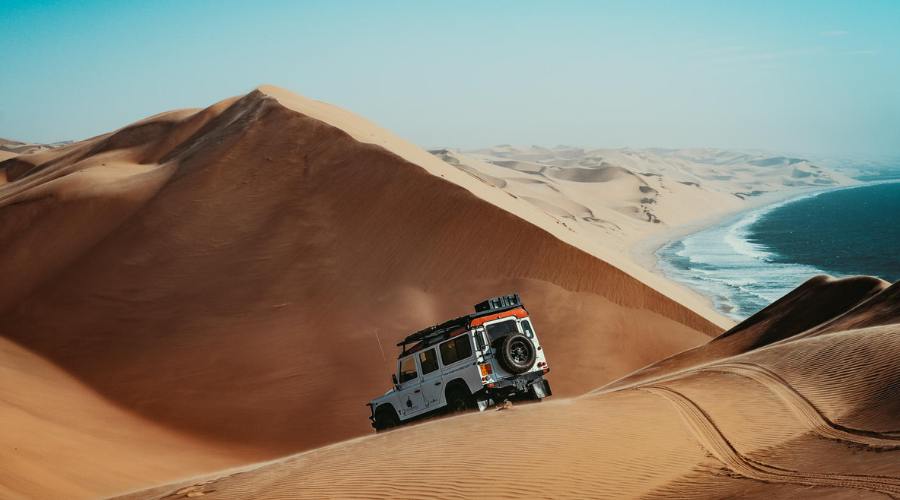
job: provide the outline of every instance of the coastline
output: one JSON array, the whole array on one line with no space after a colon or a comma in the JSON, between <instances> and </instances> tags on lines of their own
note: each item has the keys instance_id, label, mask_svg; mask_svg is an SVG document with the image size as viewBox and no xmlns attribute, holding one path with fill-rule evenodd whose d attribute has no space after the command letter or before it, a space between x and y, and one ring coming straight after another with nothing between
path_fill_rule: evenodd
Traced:
<instances>
[{"instance_id":1,"label":"coastline","mask_svg":"<svg viewBox=\"0 0 900 500\"><path fill-rule=\"evenodd\" d=\"M659 266L658 251L667 244L713 227L735 221L752 211L768 206L777 205L814 194L875 184L873 182L859 182L859 183L821 188L816 187L795 189L767 193L748 201L746 205L736 210L725 210L687 224L666 228L634 242L628 249L630 259L641 267L664 279L684 293L692 296L705 304L732 324L737 324L736 320L726 315L718 309L713 298L699 292L665 274Z\"/></svg>"}]
</instances>

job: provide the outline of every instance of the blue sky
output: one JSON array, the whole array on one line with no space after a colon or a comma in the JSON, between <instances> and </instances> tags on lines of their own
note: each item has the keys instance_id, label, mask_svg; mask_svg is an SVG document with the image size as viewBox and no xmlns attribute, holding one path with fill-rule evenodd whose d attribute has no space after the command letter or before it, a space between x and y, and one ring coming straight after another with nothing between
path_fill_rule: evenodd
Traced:
<instances>
[{"instance_id":1,"label":"blue sky","mask_svg":"<svg viewBox=\"0 0 900 500\"><path fill-rule=\"evenodd\" d=\"M240 2L11 2L0 0L0 137L43 142L90 137L168 109L205 106L228 96L245 93L261 83L270 83L356 111L424 147L476 147L500 143L613 147L731 147L814 154L900 155L900 2L465 2L261 2L253 6Z\"/></svg>"}]
</instances>

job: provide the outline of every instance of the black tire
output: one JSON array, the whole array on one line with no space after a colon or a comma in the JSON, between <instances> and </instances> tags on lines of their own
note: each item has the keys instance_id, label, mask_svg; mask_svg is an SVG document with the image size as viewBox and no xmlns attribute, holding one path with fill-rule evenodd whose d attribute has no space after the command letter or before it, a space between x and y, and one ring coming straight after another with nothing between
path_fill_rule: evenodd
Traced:
<instances>
[{"instance_id":1,"label":"black tire","mask_svg":"<svg viewBox=\"0 0 900 500\"><path fill-rule=\"evenodd\" d=\"M447 413L460 413L472 409L474 406L474 400L467 388L466 388L460 384L455 384L448 387L446 395L446 399L447 403L445 408Z\"/></svg>"},{"instance_id":2,"label":"black tire","mask_svg":"<svg viewBox=\"0 0 900 500\"><path fill-rule=\"evenodd\" d=\"M536 359L536 351L533 343L526 336L519 334L515 334L504 338L501 343L498 352L498 356L501 366L510 373L515 374L520 374L525 372L533 367Z\"/></svg>"},{"instance_id":3,"label":"black tire","mask_svg":"<svg viewBox=\"0 0 900 500\"><path fill-rule=\"evenodd\" d=\"M378 407L375 412L373 426L377 432L399 426L400 422L396 412L391 405L387 404Z\"/></svg>"}]
</instances>

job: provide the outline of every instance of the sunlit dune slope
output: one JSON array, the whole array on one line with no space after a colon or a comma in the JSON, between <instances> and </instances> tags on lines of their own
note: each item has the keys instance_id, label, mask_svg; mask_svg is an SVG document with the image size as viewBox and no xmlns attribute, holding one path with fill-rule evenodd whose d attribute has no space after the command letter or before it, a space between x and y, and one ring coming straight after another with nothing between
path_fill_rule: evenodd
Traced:
<instances>
[{"instance_id":1,"label":"sunlit dune slope","mask_svg":"<svg viewBox=\"0 0 900 500\"><path fill-rule=\"evenodd\" d=\"M563 396L580 394L665 356L700 344L721 331L716 325L622 271L513 213L520 202L526 214L531 206L502 194L479 191L480 182L347 112L269 86L204 109L163 113L103 136L0 163L9 182L0 192L0 334L53 362L111 402L141 418L207 442L253 449L259 458L324 445L370 432L365 402L388 387L395 354L393 344L410 331L469 311L473 303L495 294L519 291L530 309L551 361L554 392ZM83 464L86 488L103 471L104 457ZM27 445L37 449L57 439L38 435Z\"/></svg>"},{"instance_id":2,"label":"sunlit dune slope","mask_svg":"<svg viewBox=\"0 0 900 500\"><path fill-rule=\"evenodd\" d=\"M723 352L714 341L695 350L708 353L694 358L701 363L665 374L651 370L652 377L631 376L646 381L624 387L611 386L584 396L455 417L337 444L277 461L132 494L132 498L178 498L199 492L210 498L358 498L403 497L428 498L616 498L640 496L650 498L787 498L891 498L900 493L900 315L881 315L878 323L863 328L811 334L793 328L805 322L791 314L817 299L828 312L818 318L826 324L833 315L873 317L833 292L838 289L896 305L897 295L875 281L859 278L836 281L818 277L768 309L764 321L747 321L724 338L746 338L743 347Z\"/></svg>"},{"instance_id":3,"label":"sunlit dune slope","mask_svg":"<svg viewBox=\"0 0 900 500\"><path fill-rule=\"evenodd\" d=\"M854 277L837 280L826 276L819 276L809 280L772 304L726 332L707 344L681 353L653 364L613 383L610 387L621 387L672 373L680 369L723 358L787 339L795 339L800 335L806 335L827 330L835 319L845 318L841 323L847 329L880 324L898 317L896 287L889 288L889 283L874 277ZM875 317L868 310L868 304L890 304L886 313Z\"/></svg>"}]
</instances>

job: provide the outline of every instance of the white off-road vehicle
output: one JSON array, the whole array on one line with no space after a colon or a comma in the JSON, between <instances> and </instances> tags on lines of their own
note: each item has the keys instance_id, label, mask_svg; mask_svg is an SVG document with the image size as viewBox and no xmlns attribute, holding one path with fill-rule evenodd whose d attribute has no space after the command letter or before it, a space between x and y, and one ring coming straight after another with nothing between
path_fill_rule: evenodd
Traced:
<instances>
[{"instance_id":1,"label":"white off-road vehicle","mask_svg":"<svg viewBox=\"0 0 900 500\"><path fill-rule=\"evenodd\" d=\"M416 332L397 344L402 350L398 358L396 374L392 375L393 388L369 403L372 425L378 431L440 412L452 412L473 409L483 410L494 404L506 400L524 399L539 400L551 395L550 384L544 378L549 369L544 353L528 313L516 293L489 299L476 305L475 312Z\"/></svg>"}]
</instances>

